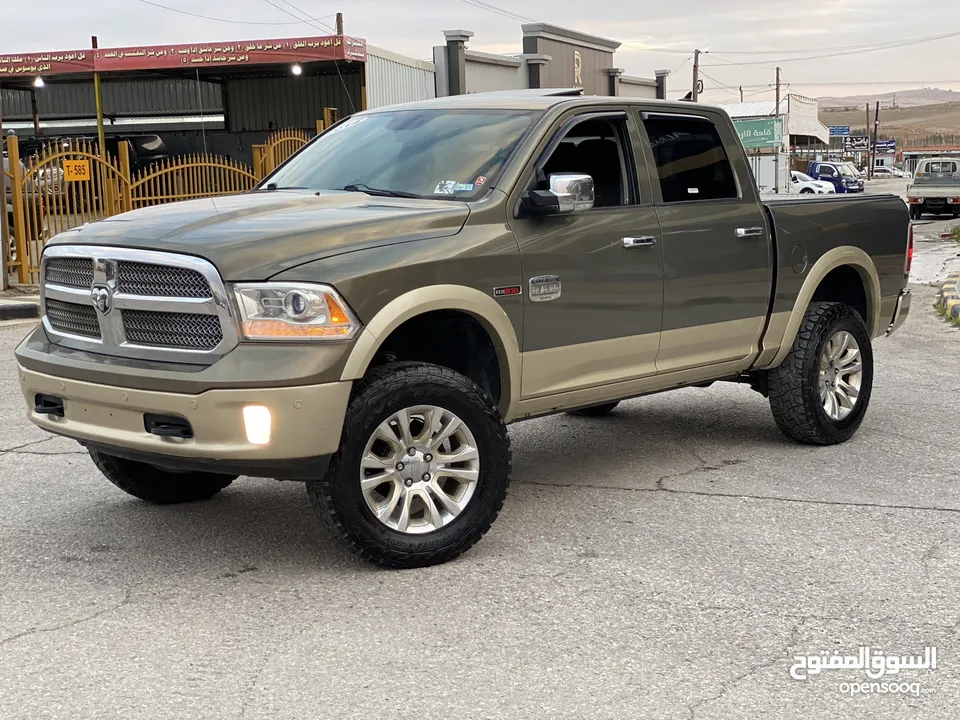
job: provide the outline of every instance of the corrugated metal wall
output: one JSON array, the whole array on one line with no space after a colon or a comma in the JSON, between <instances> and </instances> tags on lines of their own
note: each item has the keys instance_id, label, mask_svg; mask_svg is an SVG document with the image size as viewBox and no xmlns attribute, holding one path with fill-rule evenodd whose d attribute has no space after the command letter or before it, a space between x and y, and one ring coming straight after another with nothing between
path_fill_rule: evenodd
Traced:
<instances>
[{"instance_id":1,"label":"corrugated metal wall","mask_svg":"<svg viewBox=\"0 0 960 720\"><path fill-rule=\"evenodd\" d=\"M105 82L101 85L105 117L145 117L195 115L201 111L212 114L221 114L223 106L220 85L201 82L199 102L197 82L185 79L158 79L133 81ZM59 84L52 82L37 92L40 119L69 119L95 116L96 110L93 83ZM30 93L6 89L2 93L4 118L10 120L32 120Z\"/></svg>"},{"instance_id":2,"label":"corrugated metal wall","mask_svg":"<svg viewBox=\"0 0 960 720\"><path fill-rule=\"evenodd\" d=\"M433 64L405 58L386 51L368 46L368 58L366 72L367 94L367 106L371 109L408 102L430 99L436 97L435 70Z\"/></svg>"},{"instance_id":3,"label":"corrugated metal wall","mask_svg":"<svg viewBox=\"0 0 960 720\"><path fill-rule=\"evenodd\" d=\"M361 80L359 72L342 72L342 77L338 75L308 76L281 78L259 78L232 80L225 83L227 123L227 128L232 132L266 131L281 128L300 128L315 132L317 120L322 119L324 107L337 107L341 118L360 110L361 102Z\"/></svg>"}]
</instances>

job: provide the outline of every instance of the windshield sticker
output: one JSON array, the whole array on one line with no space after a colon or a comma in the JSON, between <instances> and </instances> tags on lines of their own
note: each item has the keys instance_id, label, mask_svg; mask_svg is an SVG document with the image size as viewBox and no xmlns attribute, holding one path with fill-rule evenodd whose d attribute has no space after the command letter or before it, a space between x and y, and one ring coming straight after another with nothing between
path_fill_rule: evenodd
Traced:
<instances>
[{"instance_id":1,"label":"windshield sticker","mask_svg":"<svg viewBox=\"0 0 960 720\"><path fill-rule=\"evenodd\" d=\"M474 183L457 183L455 188L456 192L473 192L474 188Z\"/></svg>"},{"instance_id":2,"label":"windshield sticker","mask_svg":"<svg viewBox=\"0 0 960 720\"><path fill-rule=\"evenodd\" d=\"M441 181L436 187L433 194L444 195L453 195L457 190L458 183L455 181Z\"/></svg>"},{"instance_id":3,"label":"windshield sticker","mask_svg":"<svg viewBox=\"0 0 960 720\"><path fill-rule=\"evenodd\" d=\"M481 176L477 178L475 183L477 186L481 186L485 184L487 178L485 176Z\"/></svg>"}]
</instances>

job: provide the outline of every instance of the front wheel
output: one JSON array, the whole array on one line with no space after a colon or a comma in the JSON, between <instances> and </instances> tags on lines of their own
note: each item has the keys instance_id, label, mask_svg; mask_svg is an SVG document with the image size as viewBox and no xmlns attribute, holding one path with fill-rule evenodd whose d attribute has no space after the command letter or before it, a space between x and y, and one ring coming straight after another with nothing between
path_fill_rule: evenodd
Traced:
<instances>
[{"instance_id":1,"label":"front wheel","mask_svg":"<svg viewBox=\"0 0 960 720\"><path fill-rule=\"evenodd\" d=\"M805 188L800 190L800 194L814 194L814 190L807 188Z\"/></svg>"},{"instance_id":2,"label":"front wheel","mask_svg":"<svg viewBox=\"0 0 960 720\"><path fill-rule=\"evenodd\" d=\"M323 478L307 481L308 496L319 516L354 553L375 564L395 568L411 568L438 564L453 559L474 545L489 529L503 505L509 481L511 457L507 430L494 403L473 381L447 368L424 363L398 362L379 368L358 383L348 408L340 446Z\"/></svg>"},{"instance_id":3,"label":"front wheel","mask_svg":"<svg viewBox=\"0 0 960 720\"><path fill-rule=\"evenodd\" d=\"M230 485L238 476L225 475L203 472L169 472L147 464L124 459L90 450L89 453L96 466L109 481L125 492L144 501L160 505L186 503L208 499Z\"/></svg>"},{"instance_id":4,"label":"front wheel","mask_svg":"<svg viewBox=\"0 0 960 720\"><path fill-rule=\"evenodd\" d=\"M790 352L780 366L768 373L770 404L777 426L788 437L805 444L830 445L844 442L854 435L862 422L870 400L873 376L873 358L870 338L862 317L847 304L814 301L808 308Z\"/></svg>"}]
</instances>

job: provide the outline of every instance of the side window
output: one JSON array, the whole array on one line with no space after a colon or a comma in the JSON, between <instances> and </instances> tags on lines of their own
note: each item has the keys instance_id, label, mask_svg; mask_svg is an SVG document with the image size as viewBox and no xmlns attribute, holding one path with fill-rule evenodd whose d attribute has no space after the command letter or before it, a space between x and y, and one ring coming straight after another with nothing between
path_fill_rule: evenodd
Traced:
<instances>
[{"instance_id":1,"label":"side window","mask_svg":"<svg viewBox=\"0 0 960 720\"><path fill-rule=\"evenodd\" d=\"M544 172L548 179L551 174L566 173L587 174L593 178L595 190L595 208L614 207L635 204L637 195L632 167L632 152L624 144L627 137L625 122L621 121L598 119L583 121L572 128L561 140L545 164Z\"/></svg>"},{"instance_id":2,"label":"side window","mask_svg":"<svg viewBox=\"0 0 960 720\"><path fill-rule=\"evenodd\" d=\"M738 197L736 178L716 127L709 119L662 116L650 116L644 122L655 158L664 202L701 201L734 198Z\"/></svg>"}]
</instances>

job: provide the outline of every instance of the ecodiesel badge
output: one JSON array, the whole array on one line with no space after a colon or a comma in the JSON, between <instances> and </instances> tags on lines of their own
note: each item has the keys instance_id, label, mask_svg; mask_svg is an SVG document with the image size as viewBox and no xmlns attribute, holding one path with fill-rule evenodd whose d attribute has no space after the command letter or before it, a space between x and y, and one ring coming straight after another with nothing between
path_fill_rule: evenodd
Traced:
<instances>
[{"instance_id":1,"label":"ecodiesel badge","mask_svg":"<svg viewBox=\"0 0 960 720\"><path fill-rule=\"evenodd\" d=\"M559 277L555 275L544 275L535 277L529 279L529 297L532 302L544 302L556 300L561 296L562 286Z\"/></svg>"}]
</instances>

